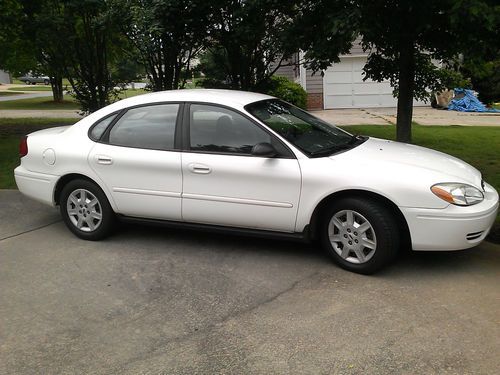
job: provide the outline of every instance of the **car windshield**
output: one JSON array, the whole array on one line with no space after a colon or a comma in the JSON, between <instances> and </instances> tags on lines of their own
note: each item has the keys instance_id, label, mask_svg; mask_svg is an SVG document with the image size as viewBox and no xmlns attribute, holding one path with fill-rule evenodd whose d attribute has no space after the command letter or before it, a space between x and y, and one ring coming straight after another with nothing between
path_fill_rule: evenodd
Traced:
<instances>
[{"instance_id":1,"label":"car windshield","mask_svg":"<svg viewBox=\"0 0 500 375\"><path fill-rule=\"evenodd\" d=\"M321 120L294 106L280 100L274 99L270 99L249 104L245 108L247 111L260 120L310 157L325 156L343 150L349 149L362 142L363 138L356 137L336 127Z\"/></svg>"}]
</instances>

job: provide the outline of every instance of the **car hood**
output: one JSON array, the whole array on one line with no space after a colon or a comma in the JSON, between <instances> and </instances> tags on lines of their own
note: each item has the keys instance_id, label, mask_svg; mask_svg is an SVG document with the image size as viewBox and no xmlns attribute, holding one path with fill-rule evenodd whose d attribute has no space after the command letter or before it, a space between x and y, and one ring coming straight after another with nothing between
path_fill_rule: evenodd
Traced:
<instances>
[{"instance_id":1,"label":"car hood","mask_svg":"<svg viewBox=\"0 0 500 375\"><path fill-rule=\"evenodd\" d=\"M351 163L356 159L364 164L371 164L376 165L379 170L381 167L390 168L397 171L403 169L406 171L413 169L426 170L430 172L434 175L442 176L441 180L435 182L458 182L467 183L481 189L481 173L474 167L459 159L444 153L418 146L409 144L374 138L370 138L359 146L339 155L347 157ZM335 159L336 155L329 157Z\"/></svg>"}]
</instances>

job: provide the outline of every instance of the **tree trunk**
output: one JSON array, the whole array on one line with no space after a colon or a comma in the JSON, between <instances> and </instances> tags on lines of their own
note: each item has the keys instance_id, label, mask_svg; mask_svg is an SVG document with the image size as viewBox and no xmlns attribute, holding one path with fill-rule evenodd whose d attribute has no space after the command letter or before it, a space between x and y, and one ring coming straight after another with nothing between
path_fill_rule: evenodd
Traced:
<instances>
[{"instance_id":1,"label":"tree trunk","mask_svg":"<svg viewBox=\"0 0 500 375\"><path fill-rule=\"evenodd\" d=\"M61 103L63 100L63 89L62 78L63 77L57 76L51 78L51 89L52 87L53 98L54 102Z\"/></svg>"},{"instance_id":2,"label":"tree trunk","mask_svg":"<svg viewBox=\"0 0 500 375\"><path fill-rule=\"evenodd\" d=\"M397 109L397 119L396 140L402 142L411 143L411 129L413 110L413 99L415 75L415 65L414 46L412 42L408 42L400 51L399 70L399 80L398 85L399 87Z\"/></svg>"}]
</instances>

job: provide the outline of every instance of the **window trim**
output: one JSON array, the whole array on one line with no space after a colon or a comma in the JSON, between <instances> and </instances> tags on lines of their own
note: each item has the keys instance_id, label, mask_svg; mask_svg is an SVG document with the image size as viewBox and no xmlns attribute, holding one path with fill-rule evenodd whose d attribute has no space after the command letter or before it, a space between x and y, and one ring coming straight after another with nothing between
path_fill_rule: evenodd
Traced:
<instances>
[{"instance_id":1,"label":"window trim","mask_svg":"<svg viewBox=\"0 0 500 375\"><path fill-rule=\"evenodd\" d=\"M224 155L261 158L269 158L262 156L258 156L250 154L233 152L213 151L191 150L190 141L190 136L191 118L190 113L191 109L191 105L202 105L222 108L237 113L265 132L275 141L282 145L282 146L288 153L288 155L280 154L274 157L277 159L297 159L296 155L293 152L290 147L263 125L256 121L247 114L233 107L228 106L216 103L195 101L190 102L185 102L183 117L182 142L181 150L184 152L201 154Z\"/></svg>"},{"instance_id":2,"label":"window trim","mask_svg":"<svg viewBox=\"0 0 500 375\"><path fill-rule=\"evenodd\" d=\"M116 147L124 147L134 149L139 149L161 151L181 151L182 133L181 135L183 121L184 109L186 103L182 101L170 101L166 102L162 102L146 103L123 108L105 116L98 120L89 128L88 135L90 139L94 142ZM154 148L138 147L113 144L109 142L109 135L111 130L122 117L126 113L130 110L143 107L162 105L168 105L170 104L175 104L179 105L177 112L174 134L174 147L171 149L166 149L162 148L160 149ZM109 124L99 140L96 140L90 136L92 129L105 119L116 114L118 114L114 120Z\"/></svg>"}]
</instances>

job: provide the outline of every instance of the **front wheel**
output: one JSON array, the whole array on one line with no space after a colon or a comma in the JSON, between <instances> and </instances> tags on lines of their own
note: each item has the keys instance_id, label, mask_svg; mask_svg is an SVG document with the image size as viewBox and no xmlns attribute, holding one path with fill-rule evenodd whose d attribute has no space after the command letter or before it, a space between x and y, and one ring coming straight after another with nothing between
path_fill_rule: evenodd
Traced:
<instances>
[{"instance_id":1,"label":"front wheel","mask_svg":"<svg viewBox=\"0 0 500 375\"><path fill-rule=\"evenodd\" d=\"M114 213L104 193L95 183L85 180L73 180L66 185L61 192L60 207L60 212L67 227L78 237L87 240L99 240L109 235L112 229L115 217Z\"/></svg>"},{"instance_id":2,"label":"front wheel","mask_svg":"<svg viewBox=\"0 0 500 375\"><path fill-rule=\"evenodd\" d=\"M320 230L320 237L324 248L341 267L354 272L365 274L371 274L390 262L397 252L399 247L399 238L398 227L392 213L381 204L363 198L344 198L333 204L326 210Z\"/></svg>"}]
</instances>

